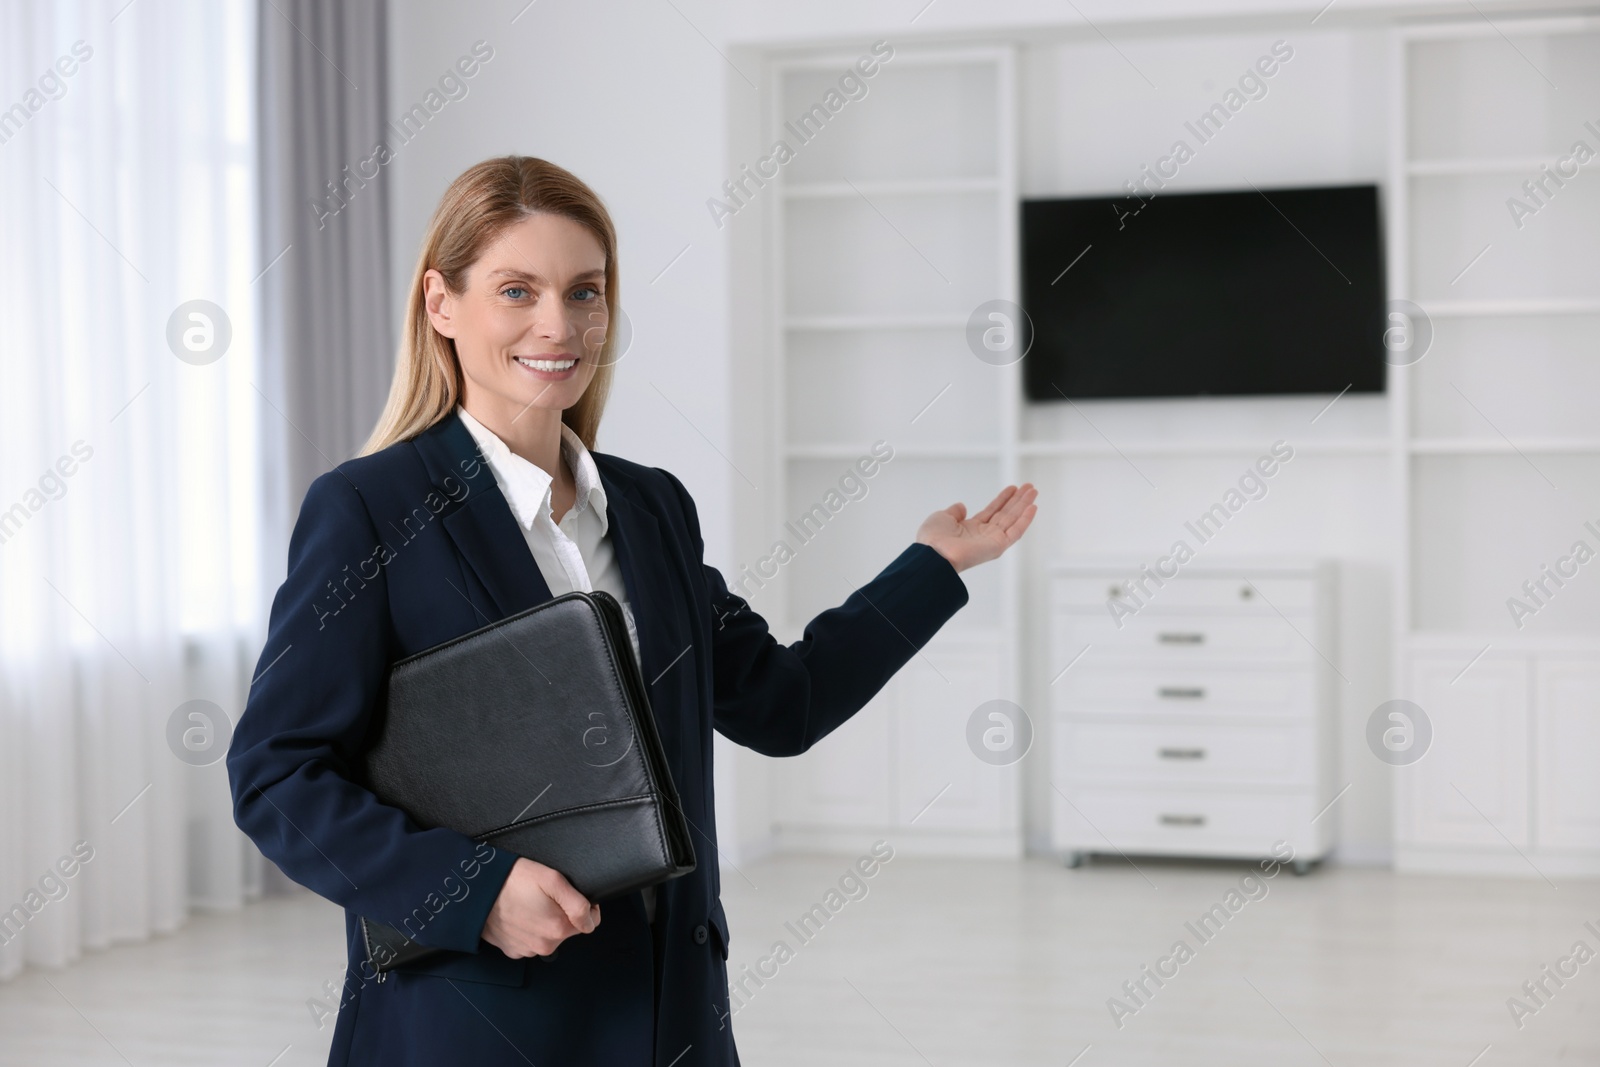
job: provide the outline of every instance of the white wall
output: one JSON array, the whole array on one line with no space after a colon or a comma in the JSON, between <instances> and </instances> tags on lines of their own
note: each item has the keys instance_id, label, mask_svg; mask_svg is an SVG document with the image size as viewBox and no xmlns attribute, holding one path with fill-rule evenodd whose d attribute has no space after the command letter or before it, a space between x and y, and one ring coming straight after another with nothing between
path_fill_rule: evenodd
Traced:
<instances>
[{"instance_id":1,"label":"white wall","mask_svg":"<svg viewBox=\"0 0 1600 1067\"><path fill-rule=\"evenodd\" d=\"M753 492L729 463L751 466L738 456L730 426L751 413L732 390L738 378L729 341L729 230L716 228L704 204L724 182L731 83L755 97L718 50L727 51L715 9L693 2L564 4L515 0L469 7L398 0L392 5L390 105L396 116L421 99L455 60L481 38L495 51L461 100L447 103L389 167L393 186L394 292L403 299L428 218L448 183L471 163L513 152L544 157L576 173L604 198L619 233L622 306L632 323L635 341L619 366L599 440L599 449L673 471L697 501L709 562L732 574L736 494ZM735 861L763 845L769 834L763 760L716 737L718 822L726 853Z\"/></svg>"},{"instance_id":2,"label":"white wall","mask_svg":"<svg viewBox=\"0 0 1600 1067\"><path fill-rule=\"evenodd\" d=\"M1385 35L1375 31L1268 27L1247 33L1141 37L1120 42L1120 53L1099 40L1029 47L1022 57L1020 168L1024 197L1116 194L1182 137L1197 153L1166 185L1167 192L1383 181L1386 166L1387 108ZM1310 447L1331 438L1381 439L1389 432L1385 398L1351 396L1311 423L1330 397L1083 402L1081 415L1067 405L1030 405L1025 420L1032 434L1050 439L1107 439L1125 444L1155 439L1259 441L1261 455L1279 438L1300 449L1260 506L1205 551L1229 555L1281 552L1333 555L1341 565L1339 648L1322 650L1339 668L1341 778L1355 783L1337 807L1342 857L1382 861L1390 839L1390 770L1366 753L1361 734L1371 709L1393 696L1389 585L1396 542L1388 456L1316 454ZM1152 560L1239 475L1251 456L1140 457L1137 470L1121 460L1036 463L1043 513L1029 544L1029 570L1067 551L1125 553ZM1280 39L1292 49L1259 98L1250 101L1205 145L1184 129ZM1049 810L1050 785L1038 771L1027 776L1026 818L1031 843L1040 845ZM1053 661L1035 632L1032 662ZM1030 707L1046 707L1043 687L1036 687ZM1027 618L1042 619L1042 606L1030 603Z\"/></svg>"},{"instance_id":3,"label":"white wall","mask_svg":"<svg viewBox=\"0 0 1600 1067\"><path fill-rule=\"evenodd\" d=\"M1383 177L1386 158L1385 36L1377 31L1342 31L1273 27L1254 32L1131 39L1114 51L1102 42L1079 42L1031 47L1023 55L1021 170L1024 197L1121 193L1126 180L1135 179L1180 137L1197 147L1195 157L1166 185L1169 192L1241 188L1247 181L1262 186L1378 181ZM1290 55L1265 82L1266 94L1248 102L1212 140L1202 146L1184 126L1221 98L1279 40Z\"/></svg>"},{"instance_id":4,"label":"white wall","mask_svg":"<svg viewBox=\"0 0 1600 1067\"><path fill-rule=\"evenodd\" d=\"M900 0L867 4L854 0L810 0L806 3L781 3L776 0L724 0L726 29L730 41L776 44L808 43L887 34L898 40L914 35L975 34L1027 38L1042 30L1081 33L1099 40L1102 31L1121 43L1124 33L1157 32L1175 24L1268 23L1283 26L1328 28L1400 18L1449 16L1478 18L1483 10L1495 16L1583 8L1584 0L1514 0L1492 4L1445 0L1244 0L1038 0Z\"/></svg>"},{"instance_id":5,"label":"white wall","mask_svg":"<svg viewBox=\"0 0 1600 1067\"><path fill-rule=\"evenodd\" d=\"M605 197L620 230L624 306L636 330L603 427L601 449L669 468L682 478L699 504L709 561L730 573L765 537L748 520L760 491L730 466L761 438L759 376L748 374L757 332L730 333L730 300L757 300L736 265L749 255L751 229L714 227L705 207L750 139L763 51L805 45L981 37L1024 42L1022 182L1027 196L1111 191L1166 149L1182 123L1212 101L1277 37L1291 41L1297 55L1177 179L1184 189L1377 180L1383 171L1385 104L1380 42L1369 28L1405 12L1475 16L1471 5L1450 0L1342 0L1317 19L1325 0L1080 0L1075 8L1049 0L778 3L774 0L601 0L581 5L507 0L471 7L394 0L390 110L409 108L480 37L496 50L464 99L448 103L388 169L394 192L395 290L403 293L426 219L449 180L474 161L507 151L540 155L574 170ZM1343 737L1355 786L1340 804L1346 854L1379 856L1389 841L1388 782L1360 746L1359 718L1390 694L1387 630L1355 626L1357 617L1388 620L1386 570L1393 548L1381 457L1305 456L1226 550L1245 553L1266 545L1337 554L1345 560ZM1057 548L1116 548L1159 536L1236 475L1232 461L1167 461L1154 480L1172 491L1140 499L1116 465L1077 465L1045 486L1046 512L1030 550L1033 563ZM1236 437L1352 436L1382 432L1382 401L1347 397L1313 427L1301 400L1098 406L1107 434L1147 437L1181 419L1222 415ZM765 839L764 766L718 741L719 824L734 859ZM1050 412L1036 428L1056 435L1082 432L1061 412ZM1036 775L1029 794L1033 839L1039 840L1042 795Z\"/></svg>"},{"instance_id":6,"label":"white wall","mask_svg":"<svg viewBox=\"0 0 1600 1067\"><path fill-rule=\"evenodd\" d=\"M449 181L476 161L509 153L542 156L576 173L604 198L619 232L621 305L633 324L634 341L618 368L599 448L679 474L697 501L711 557L723 558L728 550L728 465L717 451L728 452L727 258L703 204L723 179L723 84L729 69L669 4L574 4L509 2L469 6L397 1L392 14L391 110L398 114L423 96L476 39L486 41L495 55L470 82L467 97L447 104L392 164L396 294L404 294L428 218Z\"/></svg>"}]
</instances>

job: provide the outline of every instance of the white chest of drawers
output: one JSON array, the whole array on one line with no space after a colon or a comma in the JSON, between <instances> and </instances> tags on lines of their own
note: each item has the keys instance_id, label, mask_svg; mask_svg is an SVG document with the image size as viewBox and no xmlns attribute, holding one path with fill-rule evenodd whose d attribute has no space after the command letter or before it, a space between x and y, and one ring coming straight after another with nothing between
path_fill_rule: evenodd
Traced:
<instances>
[{"instance_id":1,"label":"white chest of drawers","mask_svg":"<svg viewBox=\"0 0 1600 1067\"><path fill-rule=\"evenodd\" d=\"M1132 561L1064 560L1049 575L1050 724L1053 845L1075 866L1089 853L1184 855L1251 858L1268 856L1280 840L1293 846L1296 870L1303 872L1332 847L1334 817L1325 810L1335 794L1334 691L1335 680L1334 565L1326 560L1192 559L1169 578Z\"/></svg>"}]
</instances>

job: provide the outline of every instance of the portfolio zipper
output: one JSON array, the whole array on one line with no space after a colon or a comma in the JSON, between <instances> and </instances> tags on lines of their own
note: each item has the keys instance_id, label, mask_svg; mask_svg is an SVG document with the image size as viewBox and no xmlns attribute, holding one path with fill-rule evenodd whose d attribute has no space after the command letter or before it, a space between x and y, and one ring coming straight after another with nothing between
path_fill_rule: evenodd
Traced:
<instances>
[{"instance_id":1,"label":"portfolio zipper","mask_svg":"<svg viewBox=\"0 0 1600 1067\"><path fill-rule=\"evenodd\" d=\"M360 920L363 941L367 954L367 961L376 973L376 983L381 984L387 980L387 972L379 968L375 960L370 940L368 924L363 916Z\"/></svg>"}]
</instances>

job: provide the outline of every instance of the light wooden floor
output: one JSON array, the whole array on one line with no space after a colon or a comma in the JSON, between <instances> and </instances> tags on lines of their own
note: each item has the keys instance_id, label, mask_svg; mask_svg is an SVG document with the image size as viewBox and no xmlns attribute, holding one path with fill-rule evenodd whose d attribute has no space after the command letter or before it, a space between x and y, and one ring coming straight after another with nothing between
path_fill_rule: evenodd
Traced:
<instances>
[{"instance_id":1,"label":"light wooden floor","mask_svg":"<svg viewBox=\"0 0 1600 1067\"><path fill-rule=\"evenodd\" d=\"M1580 940L1600 952L1585 920L1600 928L1600 882L1394 876L1379 870L1330 868L1299 879L1283 872L1204 945L1185 927L1238 884L1243 866L1104 862L1073 871L1041 859L1022 863L894 858L805 945L784 925L826 898L853 856L781 858L724 870L724 897L733 927L732 973L768 954L779 938L796 951L733 1017L746 1065L1069 1065L1228 1065L1403 1065L1600 1064L1600 957L1583 967L1518 1029L1505 1002ZM319 1030L307 1005L340 970L341 914L310 896L255 905L239 914L199 915L178 935L99 953L60 973L33 970L0 988L0 1065L135 1065L298 1067L324 1063L332 1021ZM1105 1003L1182 937L1196 952L1188 962L1117 1028Z\"/></svg>"}]
</instances>

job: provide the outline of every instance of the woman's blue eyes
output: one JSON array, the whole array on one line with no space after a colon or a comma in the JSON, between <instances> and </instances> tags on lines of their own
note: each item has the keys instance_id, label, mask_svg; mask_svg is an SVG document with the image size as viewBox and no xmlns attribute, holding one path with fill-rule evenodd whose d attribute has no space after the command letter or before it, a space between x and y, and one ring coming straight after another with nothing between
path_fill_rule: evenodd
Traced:
<instances>
[{"instance_id":1,"label":"woman's blue eyes","mask_svg":"<svg viewBox=\"0 0 1600 1067\"><path fill-rule=\"evenodd\" d=\"M518 294L526 295L528 291L524 287L510 286L502 290L500 294L515 300L522 298ZM599 290L593 287L583 287L575 291L575 294L587 293L594 294L589 298L578 297L584 299L591 301L599 297Z\"/></svg>"}]
</instances>

